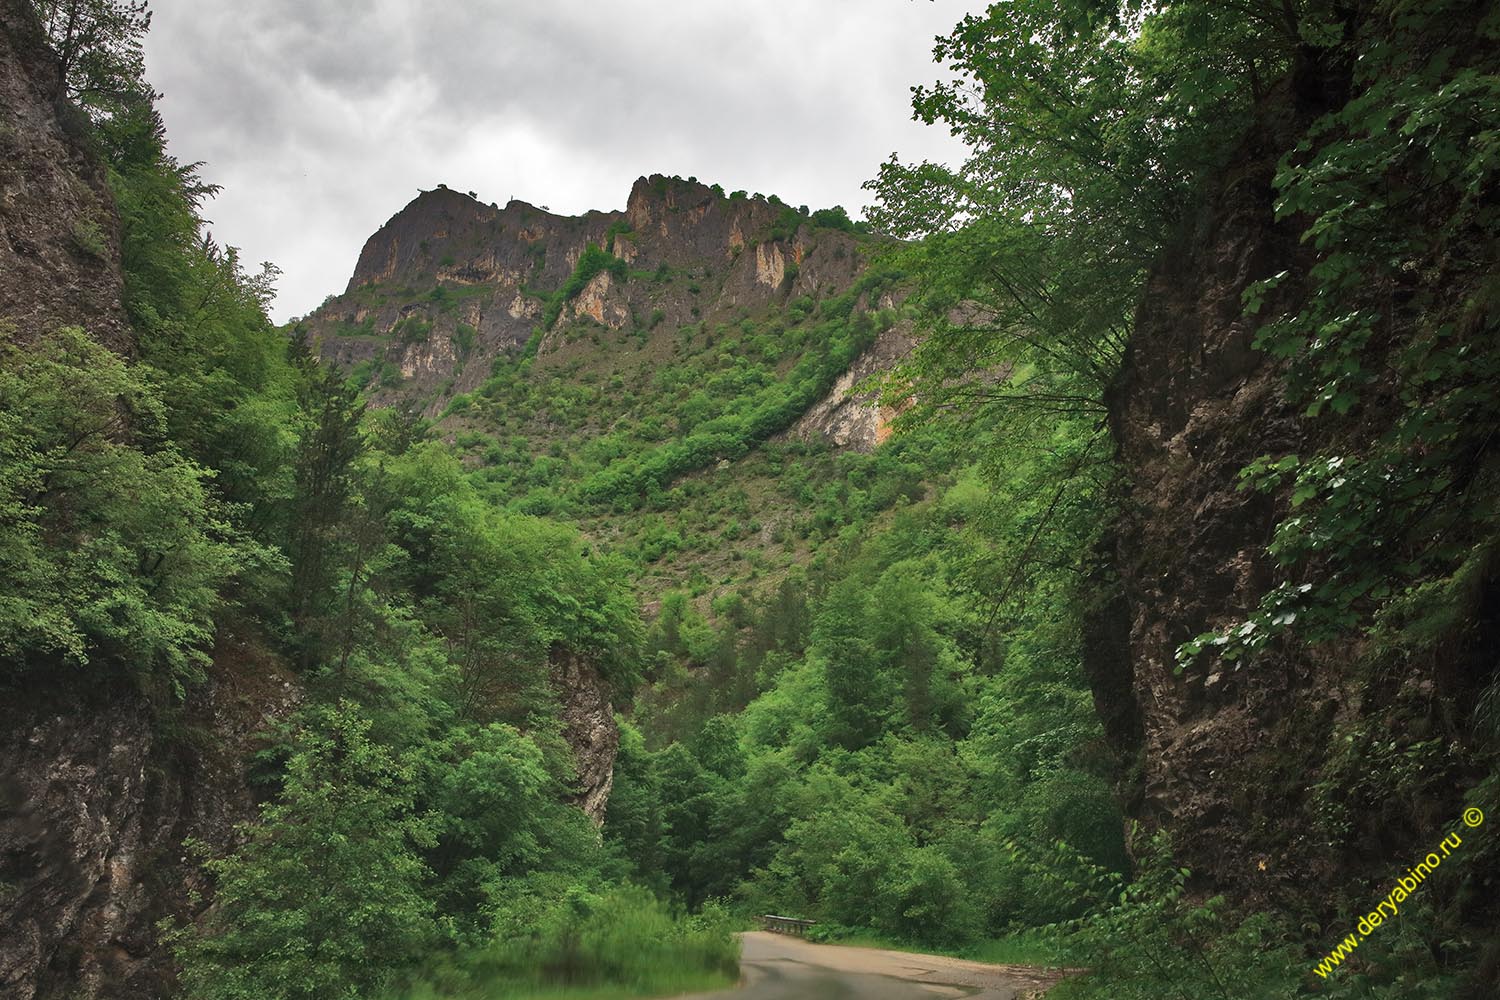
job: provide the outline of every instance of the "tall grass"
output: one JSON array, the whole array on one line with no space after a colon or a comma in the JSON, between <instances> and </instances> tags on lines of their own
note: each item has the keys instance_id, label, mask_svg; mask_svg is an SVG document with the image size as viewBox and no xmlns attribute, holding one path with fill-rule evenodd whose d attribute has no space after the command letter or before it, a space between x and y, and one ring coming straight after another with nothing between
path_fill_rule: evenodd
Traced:
<instances>
[{"instance_id":1,"label":"tall grass","mask_svg":"<svg viewBox=\"0 0 1500 1000\"><path fill-rule=\"evenodd\" d=\"M531 935L496 940L486 947L443 959L407 989L388 995L387 1000L513 1000L547 997L599 1000L708 990L732 985L738 977L739 947L731 917L715 907L706 907L703 915L675 918L645 890L632 887L612 890L601 896L577 894L542 920Z\"/></svg>"}]
</instances>

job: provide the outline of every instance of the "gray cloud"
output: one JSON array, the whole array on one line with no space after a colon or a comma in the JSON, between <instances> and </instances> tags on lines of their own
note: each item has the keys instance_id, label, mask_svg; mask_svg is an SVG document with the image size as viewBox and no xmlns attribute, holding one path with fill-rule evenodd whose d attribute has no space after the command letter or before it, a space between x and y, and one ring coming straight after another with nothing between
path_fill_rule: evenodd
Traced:
<instances>
[{"instance_id":1,"label":"gray cloud","mask_svg":"<svg viewBox=\"0 0 1500 1000\"><path fill-rule=\"evenodd\" d=\"M512 196L568 213L622 207L633 178L654 171L779 195L792 204L862 206L867 199L859 186L894 149L907 158L952 159L959 151L946 133L910 122L909 88L939 74L930 61L931 39L956 24L966 6L949 0L808 0L801 4L674 0L505 0L440 4L403 0L196 0L158 1L148 52L148 75L159 90L174 154L184 161L206 160L205 176L225 189L207 210L219 240L241 247L247 260L272 260L285 270L275 311L279 320L304 313L344 286L364 239L421 189L443 182L502 204Z\"/></svg>"}]
</instances>

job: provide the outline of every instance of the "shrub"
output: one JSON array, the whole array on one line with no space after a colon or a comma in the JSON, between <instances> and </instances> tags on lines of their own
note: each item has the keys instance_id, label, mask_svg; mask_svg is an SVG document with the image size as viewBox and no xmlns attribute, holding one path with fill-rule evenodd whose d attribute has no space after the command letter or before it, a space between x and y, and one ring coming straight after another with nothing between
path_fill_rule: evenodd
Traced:
<instances>
[{"instance_id":1,"label":"shrub","mask_svg":"<svg viewBox=\"0 0 1500 1000\"><path fill-rule=\"evenodd\" d=\"M452 341L460 361L466 360L472 352L477 336L477 332L474 327L466 323L458 323L452 336Z\"/></svg>"},{"instance_id":2,"label":"shrub","mask_svg":"<svg viewBox=\"0 0 1500 1000\"><path fill-rule=\"evenodd\" d=\"M555 879L533 878L519 892L513 887L497 915L497 925L512 929L488 947L463 956L403 996L415 1000L433 997L491 997L530 987L616 987L643 994L672 994L727 986L738 976L739 946L732 933L735 924L721 907L706 905L700 915L675 919L643 889L623 885L596 892Z\"/></svg>"},{"instance_id":3,"label":"shrub","mask_svg":"<svg viewBox=\"0 0 1500 1000\"><path fill-rule=\"evenodd\" d=\"M109 252L108 240L103 230L96 221L84 219L79 221L73 226L72 234L75 245L83 252L97 258L104 259Z\"/></svg>"},{"instance_id":4,"label":"shrub","mask_svg":"<svg viewBox=\"0 0 1500 1000\"><path fill-rule=\"evenodd\" d=\"M369 738L370 725L351 704L344 703L319 712L299 737L279 800L263 809L261 823L240 828L248 840L234 855L204 865L217 881L216 903L202 926L174 935L185 993L196 1000L321 1000L325 997L358 995L386 984L395 973L416 963L437 940L431 905L419 890L427 871L413 848L426 834L409 814L413 792L412 772Z\"/></svg>"},{"instance_id":5,"label":"shrub","mask_svg":"<svg viewBox=\"0 0 1500 1000\"><path fill-rule=\"evenodd\" d=\"M842 206L834 206L831 208L823 209L813 212L809 219L810 224L816 227L834 229L846 232L854 232L856 227Z\"/></svg>"},{"instance_id":6,"label":"shrub","mask_svg":"<svg viewBox=\"0 0 1500 1000\"><path fill-rule=\"evenodd\" d=\"M129 669L142 684L163 684L178 689L197 674L213 634L213 616L222 603L218 590L253 559L279 561L245 541L226 542L222 511L205 485L209 475L171 446L160 445L167 409L142 372L92 340L79 328L67 328L20 348L0 328L0 587L0 657L24 670L28 663L110 664Z\"/></svg>"}]
</instances>

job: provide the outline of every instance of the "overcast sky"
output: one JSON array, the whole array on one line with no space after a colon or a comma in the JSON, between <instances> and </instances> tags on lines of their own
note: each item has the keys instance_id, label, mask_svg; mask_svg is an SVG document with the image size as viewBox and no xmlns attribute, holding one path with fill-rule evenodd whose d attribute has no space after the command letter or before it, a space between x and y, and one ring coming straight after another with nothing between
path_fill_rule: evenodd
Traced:
<instances>
[{"instance_id":1,"label":"overcast sky","mask_svg":"<svg viewBox=\"0 0 1500 1000\"><path fill-rule=\"evenodd\" d=\"M817 207L843 203L854 214L870 200L860 186L894 150L905 159L954 159L957 149L945 131L910 121L909 87L936 79L931 39L948 32L974 3L957 0L805 0L777 3L736 0L365 0L157 0L147 50L149 79L160 92L173 153L183 162L205 161L204 177L225 189L206 209L216 239L241 248L247 263L271 260L284 270L274 314L278 322L307 312L344 287L365 239L421 190L443 184L501 204L513 197L571 215L590 209L622 209L634 178L647 173L679 174Z\"/></svg>"}]
</instances>

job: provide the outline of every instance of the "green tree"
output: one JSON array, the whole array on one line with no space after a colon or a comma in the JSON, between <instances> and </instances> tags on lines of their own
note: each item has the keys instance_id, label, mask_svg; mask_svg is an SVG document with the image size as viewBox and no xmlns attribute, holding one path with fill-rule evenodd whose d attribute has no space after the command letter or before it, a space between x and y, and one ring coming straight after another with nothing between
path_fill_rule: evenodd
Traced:
<instances>
[{"instance_id":1,"label":"green tree","mask_svg":"<svg viewBox=\"0 0 1500 1000\"><path fill-rule=\"evenodd\" d=\"M432 833L412 815L413 772L369 738L370 724L352 703L316 711L299 736L277 801L263 808L261 822L243 827L247 841L234 855L205 864L216 883L216 904L202 925L177 935L177 953L183 966L182 983L188 996L205 1000L313 1000L317 998L366 996L415 963L439 939L432 906L421 889L428 872L416 850L432 844Z\"/></svg>"},{"instance_id":2,"label":"green tree","mask_svg":"<svg viewBox=\"0 0 1500 1000\"><path fill-rule=\"evenodd\" d=\"M868 599L860 582L852 579L841 582L828 592L814 624L812 654L822 663L827 686L830 736L832 743L856 750L875 740L887 724L895 700L894 679L882 668L883 660L872 640Z\"/></svg>"},{"instance_id":3,"label":"green tree","mask_svg":"<svg viewBox=\"0 0 1500 1000\"><path fill-rule=\"evenodd\" d=\"M166 410L142 367L127 364L77 328L66 328L21 348L0 332L0 522L0 655L21 671L57 663L119 665L144 686L183 692L183 685L197 675L213 632L213 617L223 604L219 589L248 561L270 557L236 536L206 484L208 475L162 439Z\"/></svg>"},{"instance_id":4,"label":"green tree","mask_svg":"<svg viewBox=\"0 0 1500 1000\"><path fill-rule=\"evenodd\" d=\"M314 363L301 341L294 345L301 375L298 386L302 428L294 463L295 489L289 550L292 563L290 602L292 617L302 634L302 665L311 666L326 656L332 645L328 633L337 598L333 589L341 552L341 534L352 500L354 463L364 449L361 425L365 404L334 368Z\"/></svg>"},{"instance_id":5,"label":"green tree","mask_svg":"<svg viewBox=\"0 0 1500 1000\"><path fill-rule=\"evenodd\" d=\"M143 40L152 19L146 0L31 0L58 58L58 74L71 100L93 113L104 113L127 100L139 97L144 87Z\"/></svg>"}]
</instances>

